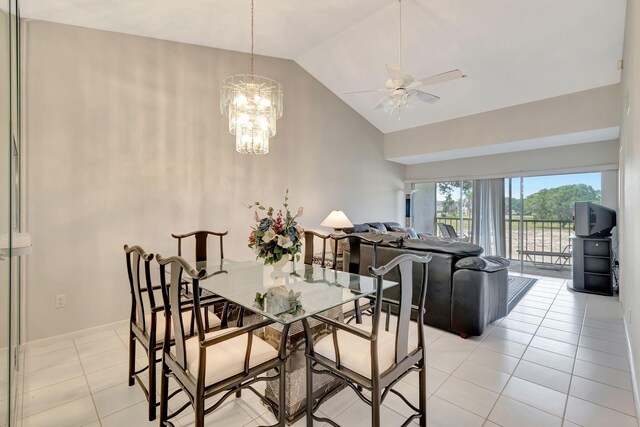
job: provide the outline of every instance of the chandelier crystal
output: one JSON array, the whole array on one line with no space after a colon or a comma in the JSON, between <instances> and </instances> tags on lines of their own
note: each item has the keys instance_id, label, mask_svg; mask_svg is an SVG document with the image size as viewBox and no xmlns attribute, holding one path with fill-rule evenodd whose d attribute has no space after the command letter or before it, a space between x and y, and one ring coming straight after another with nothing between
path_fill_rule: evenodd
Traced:
<instances>
[{"instance_id":1,"label":"chandelier crystal","mask_svg":"<svg viewBox=\"0 0 640 427\"><path fill-rule=\"evenodd\" d=\"M229 120L229 132L236 136L236 151L240 153L261 155L269 153L269 138L276 135L276 120L282 117L283 109L283 92L282 87L278 82L266 77L250 74L237 74L225 78L221 84L221 111Z\"/></svg>"},{"instance_id":2,"label":"chandelier crystal","mask_svg":"<svg viewBox=\"0 0 640 427\"><path fill-rule=\"evenodd\" d=\"M283 115L283 92L282 87L276 80L254 74L254 1L251 0L251 73L231 75L224 79L221 84L220 108L222 113L229 118L229 132L236 136L236 151L243 154L263 155L269 153L269 138L276 135L276 121Z\"/></svg>"}]
</instances>

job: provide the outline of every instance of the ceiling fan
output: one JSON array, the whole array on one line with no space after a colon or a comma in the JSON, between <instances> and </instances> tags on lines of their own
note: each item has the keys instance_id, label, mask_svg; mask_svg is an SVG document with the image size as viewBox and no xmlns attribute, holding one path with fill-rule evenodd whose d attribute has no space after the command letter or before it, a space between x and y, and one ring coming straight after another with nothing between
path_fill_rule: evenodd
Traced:
<instances>
[{"instance_id":1,"label":"ceiling fan","mask_svg":"<svg viewBox=\"0 0 640 427\"><path fill-rule=\"evenodd\" d=\"M458 69L452 70L418 80L416 80L410 75L403 73L401 68L402 58L402 0L398 0L400 9L399 14L399 59L398 64L391 64L387 63L386 66L389 77L385 84L385 88L381 89L346 91L345 94L349 94L373 92L388 93L373 109L383 109L385 112L392 113L396 111L400 112L400 107L408 107L411 101L416 100L427 103L432 104L440 100L440 97L417 89L422 87L460 78L467 77Z\"/></svg>"}]
</instances>

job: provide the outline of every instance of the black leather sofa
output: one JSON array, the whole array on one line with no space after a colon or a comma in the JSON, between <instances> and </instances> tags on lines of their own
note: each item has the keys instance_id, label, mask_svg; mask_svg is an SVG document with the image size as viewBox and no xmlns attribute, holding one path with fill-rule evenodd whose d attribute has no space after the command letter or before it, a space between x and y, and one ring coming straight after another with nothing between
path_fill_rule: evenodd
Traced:
<instances>
[{"instance_id":1,"label":"black leather sofa","mask_svg":"<svg viewBox=\"0 0 640 427\"><path fill-rule=\"evenodd\" d=\"M404 232L383 230L361 232L357 224L351 232L373 239L382 239L382 243L378 245L378 265L384 265L400 254L409 253L420 255L427 251L434 255L429 265L425 323L438 328L454 332L464 337L482 334L487 325L507 314L508 276L507 272L508 260L498 257L480 257L483 251L482 247L470 243L426 237L420 239L410 238ZM372 264L373 247L364 243L360 249L360 274L369 274L368 266ZM413 277L414 289L412 297L415 305L419 294L417 290L420 285L420 272L416 271ZM394 299L399 299L397 286L385 291L385 296ZM344 262L348 266L349 256L349 249L347 245L344 249ZM394 280L393 272L389 274L389 279ZM368 223L379 225L384 223Z\"/></svg>"}]
</instances>

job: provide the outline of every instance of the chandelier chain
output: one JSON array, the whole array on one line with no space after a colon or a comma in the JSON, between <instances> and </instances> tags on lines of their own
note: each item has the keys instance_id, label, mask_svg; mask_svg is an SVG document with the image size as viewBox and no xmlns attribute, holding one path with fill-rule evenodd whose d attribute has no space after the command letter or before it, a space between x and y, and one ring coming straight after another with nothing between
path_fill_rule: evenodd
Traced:
<instances>
[{"instance_id":1,"label":"chandelier chain","mask_svg":"<svg viewBox=\"0 0 640 427\"><path fill-rule=\"evenodd\" d=\"M398 48L399 54L399 62L398 64L401 68L402 64L402 0L399 0L399 50Z\"/></svg>"},{"instance_id":2,"label":"chandelier chain","mask_svg":"<svg viewBox=\"0 0 640 427\"><path fill-rule=\"evenodd\" d=\"M251 69L251 73L253 76L254 72L254 0L251 0L251 66L250 64Z\"/></svg>"},{"instance_id":3,"label":"chandelier chain","mask_svg":"<svg viewBox=\"0 0 640 427\"><path fill-rule=\"evenodd\" d=\"M250 74L236 74L229 76L222 81L221 85L220 104L221 112L228 117L229 132L236 137L236 151L243 154L261 155L269 153L269 138L276 136L276 121L282 116L283 108L283 95L282 86L275 80L254 74L255 15L254 0L250 0Z\"/></svg>"}]
</instances>

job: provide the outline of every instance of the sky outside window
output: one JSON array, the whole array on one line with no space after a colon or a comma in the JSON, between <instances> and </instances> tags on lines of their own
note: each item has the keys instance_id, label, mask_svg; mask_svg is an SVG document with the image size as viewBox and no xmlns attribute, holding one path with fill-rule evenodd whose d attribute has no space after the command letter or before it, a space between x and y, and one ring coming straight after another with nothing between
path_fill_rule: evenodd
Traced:
<instances>
[{"instance_id":1,"label":"sky outside window","mask_svg":"<svg viewBox=\"0 0 640 427\"><path fill-rule=\"evenodd\" d=\"M601 172L593 173L569 174L546 176L524 177L524 198L543 189L547 189L566 185L579 184L584 184L589 185L596 190L601 190ZM519 183L519 178L515 176L512 180L514 187L514 192L513 197L519 197L519 191L516 193ZM445 195L441 192L437 190L437 201L444 201ZM458 189L452 197L457 200L459 197L459 191ZM507 195L508 193L508 188L505 188ZM450 183L455 181L446 181Z\"/></svg>"}]
</instances>

